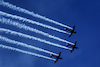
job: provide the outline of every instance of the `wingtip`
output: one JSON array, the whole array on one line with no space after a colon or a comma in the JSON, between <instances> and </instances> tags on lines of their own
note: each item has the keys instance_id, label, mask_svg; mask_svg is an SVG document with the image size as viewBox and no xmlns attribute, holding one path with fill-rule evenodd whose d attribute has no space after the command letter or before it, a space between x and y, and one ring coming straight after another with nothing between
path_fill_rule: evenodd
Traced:
<instances>
[{"instance_id":1,"label":"wingtip","mask_svg":"<svg viewBox=\"0 0 100 67\"><path fill-rule=\"evenodd\" d=\"M71 36L72 35L68 36L71 37Z\"/></svg>"},{"instance_id":2,"label":"wingtip","mask_svg":"<svg viewBox=\"0 0 100 67\"><path fill-rule=\"evenodd\" d=\"M78 41L75 41L75 45L77 42Z\"/></svg>"}]
</instances>

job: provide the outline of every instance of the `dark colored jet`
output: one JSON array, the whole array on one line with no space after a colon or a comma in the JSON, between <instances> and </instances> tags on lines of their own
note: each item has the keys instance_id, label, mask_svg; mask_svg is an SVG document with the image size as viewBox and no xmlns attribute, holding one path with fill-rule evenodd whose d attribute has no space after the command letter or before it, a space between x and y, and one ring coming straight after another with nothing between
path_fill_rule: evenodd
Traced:
<instances>
[{"instance_id":1,"label":"dark colored jet","mask_svg":"<svg viewBox=\"0 0 100 67\"><path fill-rule=\"evenodd\" d=\"M72 34L77 32L73 31L75 30L75 25L74 25L72 30L71 30L67 28L65 28L65 32L67 30L71 32L71 34L69 36L70 38Z\"/></svg>"},{"instance_id":2,"label":"dark colored jet","mask_svg":"<svg viewBox=\"0 0 100 67\"><path fill-rule=\"evenodd\" d=\"M73 45L67 44L67 47L70 46L72 47L72 49L70 53L72 53L72 52L75 48L78 49L78 47L76 47L76 45L77 41L76 40L75 45Z\"/></svg>"},{"instance_id":3,"label":"dark colored jet","mask_svg":"<svg viewBox=\"0 0 100 67\"><path fill-rule=\"evenodd\" d=\"M61 58L60 58L61 52L60 52L58 56L56 56L52 54L51 53L51 58L52 56L56 58L55 62L53 63L55 63L59 60L57 59L63 59Z\"/></svg>"}]
</instances>

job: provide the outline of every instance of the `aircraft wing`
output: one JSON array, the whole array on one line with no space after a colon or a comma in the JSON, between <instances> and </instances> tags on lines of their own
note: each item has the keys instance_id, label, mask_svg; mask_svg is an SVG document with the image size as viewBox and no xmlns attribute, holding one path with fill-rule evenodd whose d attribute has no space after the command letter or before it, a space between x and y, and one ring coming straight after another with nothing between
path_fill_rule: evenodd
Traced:
<instances>
[{"instance_id":1,"label":"aircraft wing","mask_svg":"<svg viewBox=\"0 0 100 67\"><path fill-rule=\"evenodd\" d=\"M72 49L70 53L73 53L71 52L75 49Z\"/></svg>"},{"instance_id":2,"label":"aircraft wing","mask_svg":"<svg viewBox=\"0 0 100 67\"><path fill-rule=\"evenodd\" d=\"M75 41L75 43L74 48L76 45L77 41Z\"/></svg>"},{"instance_id":3,"label":"aircraft wing","mask_svg":"<svg viewBox=\"0 0 100 67\"><path fill-rule=\"evenodd\" d=\"M68 36L71 37L72 33Z\"/></svg>"},{"instance_id":4,"label":"aircraft wing","mask_svg":"<svg viewBox=\"0 0 100 67\"><path fill-rule=\"evenodd\" d=\"M75 28L75 24L73 27L73 31Z\"/></svg>"},{"instance_id":5,"label":"aircraft wing","mask_svg":"<svg viewBox=\"0 0 100 67\"><path fill-rule=\"evenodd\" d=\"M58 61L58 57L55 62L53 63L56 63Z\"/></svg>"},{"instance_id":6,"label":"aircraft wing","mask_svg":"<svg viewBox=\"0 0 100 67\"><path fill-rule=\"evenodd\" d=\"M59 56L60 58L61 53L60 51Z\"/></svg>"},{"instance_id":7,"label":"aircraft wing","mask_svg":"<svg viewBox=\"0 0 100 67\"><path fill-rule=\"evenodd\" d=\"M73 50L72 49L70 53L72 53Z\"/></svg>"},{"instance_id":8,"label":"aircraft wing","mask_svg":"<svg viewBox=\"0 0 100 67\"><path fill-rule=\"evenodd\" d=\"M65 32L67 29L68 28L65 28Z\"/></svg>"}]
</instances>

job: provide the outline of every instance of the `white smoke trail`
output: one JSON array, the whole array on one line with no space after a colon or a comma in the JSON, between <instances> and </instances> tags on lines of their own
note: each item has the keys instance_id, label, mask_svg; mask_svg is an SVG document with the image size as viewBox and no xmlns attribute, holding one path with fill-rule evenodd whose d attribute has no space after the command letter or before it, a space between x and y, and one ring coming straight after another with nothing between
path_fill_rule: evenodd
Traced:
<instances>
[{"instance_id":1,"label":"white smoke trail","mask_svg":"<svg viewBox=\"0 0 100 67\"><path fill-rule=\"evenodd\" d=\"M39 41L47 44L55 46L58 45L60 44L53 43L49 41L47 41L43 39L38 38L33 36L28 35L18 32L9 30L9 29L0 28L0 32L10 33L10 34L14 35L18 35L18 36L30 39ZM54 53L52 52L53 53L48 52L48 53L56 55L59 55ZM70 49L69 47L68 49ZM57 47L58 47L59 46L57 46Z\"/></svg>"},{"instance_id":2,"label":"white smoke trail","mask_svg":"<svg viewBox=\"0 0 100 67\"><path fill-rule=\"evenodd\" d=\"M0 4L1 5L2 5L8 8L21 12L32 16L46 21L56 24L61 26L66 27L70 29L74 29L68 26L58 22L51 19L45 17L38 14L36 14L33 12L27 10L20 7L18 7L14 5L7 2L2 1Z\"/></svg>"},{"instance_id":3,"label":"white smoke trail","mask_svg":"<svg viewBox=\"0 0 100 67\"><path fill-rule=\"evenodd\" d=\"M6 37L0 36L0 40L10 43L19 45L25 47L36 50L41 51L46 53L53 54L58 56L59 55L52 52L39 48L34 46L28 45L24 43L13 40L10 39Z\"/></svg>"},{"instance_id":4,"label":"white smoke trail","mask_svg":"<svg viewBox=\"0 0 100 67\"><path fill-rule=\"evenodd\" d=\"M41 26L45 28L47 28L60 32L65 33L70 35L70 33L64 31L54 27L44 24L38 22L25 18L19 16L13 15L0 11L0 15L13 18L13 19L17 19L22 21L25 22L23 21L34 24Z\"/></svg>"},{"instance_id":5,"label":"white smoke trail","mask_svg":"<svg viewBox=\"0 0 100 67\"><path fill-rule=\"evenodd\" d=\"M1 49L2 48L11 50L19 52L26 54L29 54L30 55L39 57L51 60L55 60L54 61L57 59L49 58L49 57L38 54L32 52L26 51L16 48L8 46L6 46L2 44L0 44Z\"/></svg>"},{"instance_id":6,"label":"white smoke trail","mask_svg":"<svg viewBox=\"0 0 100 67\"><path fill-rule=\"evenodd\" d=\"M7 19L3 17L0 17L1 19L0 20L1 23L9 24L9 25L12 25L17 27L21 29L23 29L30 31L49 37L49 38L52 38L58 40L59 41L65 42L74 45L74 43L71 43L72 42L67 41L57 37L55 37L56 36L51 35L42 31L39 31L40 30L35 29L25 25L25 24L21 24L17 22L10 19ZM65 47L62 46L58 46L66 49ZM68 48L67 49L68 49Z\"/></svg>"}]
</instances>

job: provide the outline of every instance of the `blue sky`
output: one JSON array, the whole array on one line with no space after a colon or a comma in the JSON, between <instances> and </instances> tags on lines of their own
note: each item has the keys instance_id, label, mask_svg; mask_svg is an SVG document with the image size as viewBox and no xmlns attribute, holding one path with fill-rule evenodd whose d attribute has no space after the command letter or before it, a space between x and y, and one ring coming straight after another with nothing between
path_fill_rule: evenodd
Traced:
<instances>
[{"instance_id":1,"label":"blue sky","mask_svg":"<svg viewBox=\"0 0 100 67\"><path fill-rule=\"evenodd\" d=\"M3 0L5 1L15 5L21 7L39 14L50 18L62 23L68 25L72 27L75 25L76 26L75 31L76 29L77 34L73 34L72 37L69 38L67 34L60 33L49 29L44 28L39 26L26 23L25 24L31 27L36 28L43 31L56 36L67 40L73 42L77 41L77 45L78 49L73 51L71 54L69 50L67 50L52 46L33 40L31 40L24 38L8 34L2 33L0 33L0 35L7 37L14 40L22 42L28 44L34 45L34 46L43 48L57 53L62 52L61 56L63 59L58 61L55 65L53 61L52 61L41 58L36 57L34 56L28 55L21 53L13 51L6 49L1 49L0 47L0 67L41 67L62 67L60 66L66 67L64 66L71 67L98 67L100 62L100 52L99 47L100 47L99 43L100 43L99 39L100 35L99 36L100 30L99 32L100 26L99 28L100 22L100 1L98 0L82 0L84 1L76 0L27 0L13 0L15 1L9 0ZM64 27L59 26L45 21L31 16L26 14L15 11L12 10L7 8L0 5L0 11L2 11L13 14L18 15L23 17L28 18L32 20L38 21L42 23L56 27L60 29L64 29ZM0 27L17 31L34 36L57 43L63 45L67 44L56 40L52 39L49 38L42 35L27 31L23 29L16 28L16 27L0 23ZM10 46L11 46L25 50L49 56L49 54L45 54L45 53L33 50L12 44L4 42L0 40L0 44L4 44ZM16 20L17 21L20 23L24 23L23 22Z\"/></svg>"}]
</instances>

